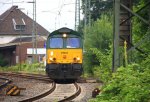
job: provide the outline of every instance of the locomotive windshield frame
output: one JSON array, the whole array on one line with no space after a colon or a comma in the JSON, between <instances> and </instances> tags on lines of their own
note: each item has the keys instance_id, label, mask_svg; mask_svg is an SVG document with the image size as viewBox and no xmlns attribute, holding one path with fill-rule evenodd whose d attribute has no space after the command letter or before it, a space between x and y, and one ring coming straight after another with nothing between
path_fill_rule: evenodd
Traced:
<instances>
[{"instance_id":1,"label":"locomotive windshield frame","mask_svg":"<svg viewBox=\"0 0 150 102\"><path fill-rule=\"evenodd\" d=\"M57 49L62 48L77 48L75 49L79 48L83 48L82 47L81 39L77 37L69 37L63 38L57 37L54 37L50 38L50 39L48 43L48 48L52 48L50 49L56 48L54 49L59 48Z\"/></svg>"},{"instance_id":2,"label":"locomotive windshield frame","mask_svg":"<svg viewBox=\"0 0 150 102\"><path fill-rule=\"evenodd\" d=\"M53 49L67 49L65 48L70 49L74 49L74 48L78 49L83 48L83 43L81 34L73 30L66 28L62 28L60 29L55 31L51 33L50 34L47 39L47 43L46 46L47 44L46 48ZM64 35L65 33L65 37Z\"/></svg>"}]
</instances>

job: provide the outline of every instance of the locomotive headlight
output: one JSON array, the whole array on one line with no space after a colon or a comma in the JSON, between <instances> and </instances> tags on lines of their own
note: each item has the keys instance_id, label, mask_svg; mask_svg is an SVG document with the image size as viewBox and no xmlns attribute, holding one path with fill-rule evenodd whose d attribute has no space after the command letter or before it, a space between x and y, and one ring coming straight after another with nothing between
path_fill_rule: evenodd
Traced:
<instances>
[{"instance_id":1,"label":"locomotive headlight","mask_svg":"<svg viewBox=\"0 0 150 102\"><path fill-rule=\"evenodd\" d=\"M50 61L53 61L53 58L50 57L50 59L49 57Z\"/></svg>"},{"instance_id":2,"label":"locomotive headlight","mask_svg":"<svg viewBox=\"0 0 150 102\"><path fill-rule=\"evenodd\" d=\"M73 58L74 62L79 62L80 61L80 57L77 57Z\"/></svg>"},{"instance_id":3,"label":"locomotive headlight","mask_svg":"<svg viewBox=\"0 0 150 102\"><path fill-rule=\"evenodd\" d=\"M63 37L67 37L67 33L66 35L64 32Z\"/></svg>"},{"instance_id":4,"label":"locomotive headlight","mask_svg":"<svg viewBox=\"0 0 150 102\"><path fill-rule=\"evenodd\" d=\"M52 62L56 61L56 58L54 58L51 57L49 58L51 62L52 60Z\"/></svg>"},{"instance_id":5,"label":"locomotive headlight","mask_svg":"<svg viewBox=\"0 0 150 102\"><path fill-rule=\"evenodd\" d=\"M54 53L53 52L52 50L50 53L50 54L52 57Z\"/></svg>"},{"instance_id":6,"label":"locomotive headlight","mask_svg":"<svg viewBox=\"0 0 150 102\"><path fill-rule=\"evenodd\" d=\"M79 59L81 58L77 57L77 61L81 60Z\"/></svg>"}]
</instances>

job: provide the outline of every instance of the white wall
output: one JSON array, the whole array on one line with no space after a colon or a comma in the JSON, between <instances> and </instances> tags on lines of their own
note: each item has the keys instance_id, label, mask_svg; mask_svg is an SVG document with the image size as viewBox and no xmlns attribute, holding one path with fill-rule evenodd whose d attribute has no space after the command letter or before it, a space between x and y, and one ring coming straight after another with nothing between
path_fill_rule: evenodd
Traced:
<instances>
[{"instance_id":1,"label":"white wall","mask_svg":"<svg viewBox=\"0 0 150 102\"><path fill-rule=\"evenodd\" d=\"M46 54L46 48L37 48L37 54ZM27 48L27 54L36 54L36 49L34 48L35 49L31 48Z\"/></svg>"}]
</instances>

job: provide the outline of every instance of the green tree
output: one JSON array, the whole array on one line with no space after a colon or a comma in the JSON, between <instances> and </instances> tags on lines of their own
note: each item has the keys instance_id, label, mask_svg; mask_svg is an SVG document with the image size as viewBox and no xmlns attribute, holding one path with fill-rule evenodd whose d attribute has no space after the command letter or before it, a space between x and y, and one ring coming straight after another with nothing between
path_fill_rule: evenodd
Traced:
<instances>
[{"instance_id":1,"label":"green tree","mask_svg":"<svg viewBox=\"0 0 150 102\"><path fill-rule=\"evenodd\" d=\"M82 0L82 8L84 16L85 14L85 9L86 11L85 7L87 6L87 10L88 16L90 11L91 16L91 20L92 18L95 22L104 12L108 12L108 10L112 9L113 5L113 0L89 0L91 1L87 0L87 5L86 4L86 0ZM89 8L89 4L90 2L90 6Z\"/></svg>"},{"instance_id":2,"label":"green tree","mask_svg":"<svg viewBox=\"0 0 150 102\"><path fill-rule=\"evenodd\" d=\"M138 64L133 64L131 65L130 65L125 68L126 67L121 67L116 70L118 71L112 74L112 78L106 83L105 84L101 90L101 94L99 94L95 100L91 100L90 102L148 102L150 99L150 75L147 73L150 73L150 70L147 70L147 68L144 68L142 71L141 68ZM146 62L150 63L149 60L150 62L149 58Z\"/></svg>"},{"instance_id":3,"label":"green tree","mask_svg":"<svg viewBox=\"0 0 150 102\"><path fill-rule=\"evenodd\" d=\"M134 62L140 63L145 57L147 57L148 54L149 56L150 46L149 47L150 40L148 38L150 38L150 32L149 25L148 25L139 19L140 18L134 17L133 22L133 43L135 44L144 38L147 38L144 42L144 39L143 41L140 45L139 48L143 51L145 52L143 53L135 51L134 52L133 57L134 55ZM149 20L150 16L149 10L149 6L145 8L140 12L138 14L144 18L144 19ZM144 6L150 1L146 0L140 0L134 7L134 11L136 11L143 7Z\"/></svg>"},{"instance_id":4,"label":"green tree","mask_svg":"<svg viewBox=\"0 0 150 102\"><path fill-rule=\"evenodd\" d=\"M112 39L112 26L111 19L109 19L108 15L104 14L105 15L102 15L101 19L99 19L93 23L91 27L87 26L84 30L85 31L84 34L84 50L86 51L84 58L84 62L85 60L84 65L85 71L87 71L89 73L93 74L93 72L92 68L95 66L99 66L100 63L97 58L96 60L96 55L93 53L92 52L91 48L96 48L101 52L104 54L108 54L108 52L110 49L110 47Z\"/></svg>"},{"instance_id":5,"label":"green tree","mask_svg":"<svg viewBox=\"0 0 150 102\"><path fill-rule=\"evenodd\" d=\"M0 54L0 66L3 67L7 65L8 63L6 60L5 61L2 55L3 54Z\"/></svg>"}]
</instances>

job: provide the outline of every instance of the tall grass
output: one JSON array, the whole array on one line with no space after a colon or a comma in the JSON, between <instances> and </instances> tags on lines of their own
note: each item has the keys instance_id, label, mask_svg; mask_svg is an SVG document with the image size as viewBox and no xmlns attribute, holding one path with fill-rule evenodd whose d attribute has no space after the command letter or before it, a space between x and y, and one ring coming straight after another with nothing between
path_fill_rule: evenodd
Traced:
<instances>
[{"instance_id":1,"label":"tall grass","mask_svg":"<svg viewBox=\"0 0 150 102\"><path fill-rule=\"evenodd\" d=\"M18 64L14 66L4 67L0 67L0 71L7 72L18 72L31 73L44 74L45 74L45 68L44 64L40 63L27 64L25 63L23 64Z\"/></svg>"}]
</instances>

